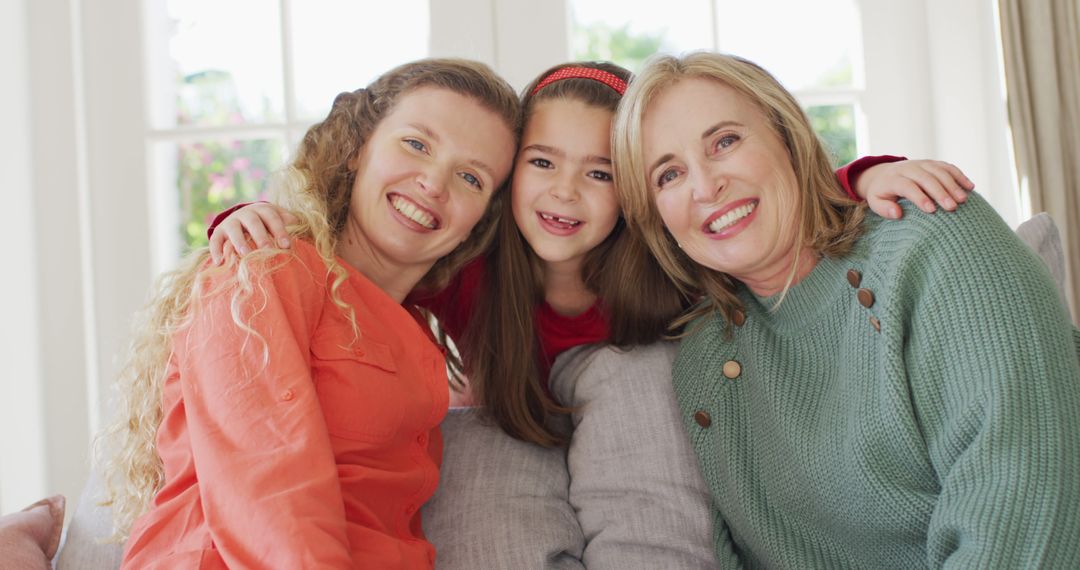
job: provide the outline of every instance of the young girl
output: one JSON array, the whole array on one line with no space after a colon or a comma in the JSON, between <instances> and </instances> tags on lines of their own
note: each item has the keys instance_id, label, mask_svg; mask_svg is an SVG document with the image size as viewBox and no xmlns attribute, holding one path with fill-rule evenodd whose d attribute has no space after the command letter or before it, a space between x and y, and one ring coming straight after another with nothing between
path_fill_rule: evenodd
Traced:
<instances>
[{"instance_id":1,"label":"young girl","mask_svg":"<svg viewBox=\"0 0 1080 570\"><path fill-rule=\"evenodd\" d=\"M124 556L124 568L433 568L435 552L423 536L418 509L435 491L441 454L439 424L448 409L444 359L425 324L404 300L415 285L438 288L489 244L517 139L518 100L508 85L482 64L460 60L424 60L392 69L365 89L339 95L326 119L307 131L280 197L297 217L292 250L265 250L216 268L204 250L193 254L167 279L138 335L120 385L126 400L113 431L120 446L110 464L111 501L119 535L130 533Z\"/></svg>"},{"instance_id":2,"label":"young girl","mask_svg":"<svg viewBox=\"0 0 1080 570\"><path fill-rule=\"evenodd\" d=\"M548 428L547 416L564 412L547 390L547 372L557 355L574 346L602 342L623 346L649 343L660 339L691 300L671 285L640 240L625 229L613 183L610 144L611 121L631 73L611 63L576 63L561 64L544 72L525 89L522 98L524 130L512 177L512 200L505 204L495 245L483 258L467 266L448 287L433 295L415 294L411 300L431 310L460 349L473 399L511 436L545 445L559 444L564 437ZM955 208L973 186L956 167L933 161L886 162L902 159L870 156L836 172L848 193L852 178L873 207L893 216L896 197L906 197L933 212L930 195L946 208ZM216 232L211 226L211 251L217 256L248 251L248 237L261 246L285 235L284 226L292 221L286 211L270 204L257 204L222 213ZM608 305L621 308L617 313L605 310Z\"/></svg>"}]
</instances>

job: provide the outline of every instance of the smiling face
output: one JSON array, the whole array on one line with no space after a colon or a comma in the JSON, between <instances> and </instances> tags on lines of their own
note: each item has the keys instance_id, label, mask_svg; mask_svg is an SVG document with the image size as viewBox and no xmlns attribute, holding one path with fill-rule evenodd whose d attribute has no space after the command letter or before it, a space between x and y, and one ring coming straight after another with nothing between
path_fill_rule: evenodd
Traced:
<instances>
[{"instance_id":1,"label":"smiling face","mask_svg":"<svg viewBox=\"0 0 1080 570\"><path fill-rule=\"evenodd\" d=\"M689 77L679 81L658 94L647 107L642 124L643 155L655 203L665 225L691 260L739 279L758 292L770 293L777 280L784 281L799 248L796 242L798 227L797 182L786 148L760 108L731 87L717 81Z\"/></svg>"},{"instance_id":2,"label":"smiling face","mask_svg":"<svg viewBox=\"0 0 1080 570\"><path fill-rule=\"evenodd\" d=\"M513 178L512 191L513 215L519 229L537 255L546 263L571 263L579 267L586 254L598 245L610 234L619 218L619 207L613 185L610 146L611 112L573 99L549 99L536 104L526 124Z\"/></svg>"},{"instance_id":3,"label":"smiling face","mask_svg":"<svg viewBox=\"0 0 1080 570\"><path fill-rule=\"evenodd\" d=\"M339 253L384 289L411 288L438 259L448 254L464 240L485 212L493 193L508 176L513 157L514 136L504 120L469 97L441 88L423 87L402 96L393 109L377 126L354 160L357 173L352 192L348 219L339 242ZM387 278L408 283L387 284Z\"/></svg>"}]
</instances>

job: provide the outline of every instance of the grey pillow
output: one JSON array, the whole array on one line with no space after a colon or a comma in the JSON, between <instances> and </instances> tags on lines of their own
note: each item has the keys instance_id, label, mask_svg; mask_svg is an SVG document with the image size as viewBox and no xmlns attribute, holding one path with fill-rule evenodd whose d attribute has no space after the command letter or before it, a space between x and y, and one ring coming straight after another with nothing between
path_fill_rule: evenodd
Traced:
<instances>
[{"instance_id":1,"label":"grey pillow","mask_svg":"<svg viewBox=\"0 0 1080 570\"><path fill-rule=\"evenodd\" d=\"M99 506L104 494L103 482L96 472L92 471L70 522L64 533L64 539L56 563L57 570L80 570L85 569L106 570L119 568L123 553L123 544L101 542L112 533L111 509Z\"/></svg>"},{"instance_id":2,"label":"grey pillow","mask_svg":"<svg viewBox=\"0 0 1080 570\"><path fill-rule=\"evenodd\" d=\"M671 384L671 367L677 346L672 343L660 343L624 352L612 347L587 347L562 355L552 369L554 391L563 403L576 407L573 417L575 429L568 453L568 466L571 478L569 499L575 510L586 540L583 561L589 570L653 568L676 569L716 568L708 493L684 428Z\"/></svg>"},{"instance_id":3,"label":"grey pillow","mask_svg":"<svg viewBox=\"0 0 1080 570\"><path fill-rule=\"evenodd\" d=\"M443 423L444 451L439 486L434 496L423 508L423 529L436 550L436 568L441 570L514 569L582 569L581 556L585 541L568 499L569 483L564 449L548 449L511 438L495 425L486 422L476 408L452 408Z\"/></svg>"},{"instance_id":4,"label":"grey pillow","mask_svg":"<svg viewBox=\"0 0 1080 570\"><path fill-rule=\"evenodd\" d=\"M1017 235L1044 261L1058 289L1059 295L1066 307L1065 294L1065 261L1059 232L1052 218L1047 213L1039 213L1018 226L1016 230Z\"/></svg>"}]
</instances>

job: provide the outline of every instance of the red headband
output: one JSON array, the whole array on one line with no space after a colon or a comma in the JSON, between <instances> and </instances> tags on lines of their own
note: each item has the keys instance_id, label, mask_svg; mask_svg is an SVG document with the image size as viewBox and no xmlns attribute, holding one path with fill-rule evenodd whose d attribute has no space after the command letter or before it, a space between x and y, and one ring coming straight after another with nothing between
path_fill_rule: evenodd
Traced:
<instances>
[{"instance_id":1,"label":"red headband","mask_svg":"<svg viewBox=\"0 0 1080 570\"><path fill-rule=\"evenodd\" d=\"M614 90L621 95L625 93L627 86L626 81L611 73L603 70L583 67L564 67L553 72L544 78L532 91L529 95L534 95L540 90L550 84L565 79L578 78L591 79L603 83Z\"/></svg>"}]
</instances>

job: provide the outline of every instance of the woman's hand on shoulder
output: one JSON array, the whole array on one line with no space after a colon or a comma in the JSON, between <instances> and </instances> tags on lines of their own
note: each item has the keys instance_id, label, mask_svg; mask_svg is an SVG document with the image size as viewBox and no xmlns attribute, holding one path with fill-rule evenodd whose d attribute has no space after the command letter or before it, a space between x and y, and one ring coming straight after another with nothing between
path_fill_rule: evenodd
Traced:
<instances>
[{"instance_id":1,"label":"woman's hand on shoulder","mask_svg":"<svg viewBox=\"0 0 1080 570\"><path fill-rule=\"evenodd\" d=\"M243 255L251 251L251 243L257 248L267 248L272 247L289 248L292 244L285 226L299 222L293 214L276 205L261 202L248 205L232 213L215 228L209 240L209 251L214 263L219 264L233 255Z\"/></svg>"},{"instance_id":2,"label":"woman's hand on shoulder","mask_svg":"<svg viewBox=\"0 0 1080 570\"><path fill-rule=\"evenodd\" d=\"M950 163L934 160L906 160L872 166L858 176L855 182L856 193L864 198L871 210L885 218L898 219L902 217L902 210L897 203L899 199L907 199L927 213L933 213L939 205L950 212L966 200L968 192L974 190L974 183L958 168Z\"/></svg>"}]
</instances>

